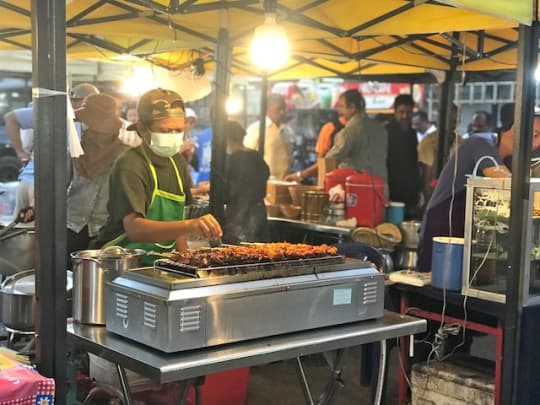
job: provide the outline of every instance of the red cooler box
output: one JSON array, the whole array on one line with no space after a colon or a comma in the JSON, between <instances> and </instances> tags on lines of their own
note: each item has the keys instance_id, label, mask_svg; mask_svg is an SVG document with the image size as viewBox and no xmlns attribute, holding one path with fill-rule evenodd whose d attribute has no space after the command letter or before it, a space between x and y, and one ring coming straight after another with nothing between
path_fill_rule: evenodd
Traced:
<instances>
[{"instance_id":1,"label":"red cooler box","mask_svg":"<svg viewBox=\"0 0 540 405\"><path fill-rule=\"evenodd\" d=\"M346 177L346 218L356 217L358 226L374 227L383 222L384 214L384 208L387 202L384 193L384 180L378 176L373 176L366 172Z\"/></svg>"},{"instance_id":2,"label":"red cooler box","mask_svg":"<svg viewBox=\"0 0 540 405\"><path fill-rule=\"evenodd\" d=\"M241 368L207 375L203 384L200 389L200 405L245 405L247 402L247 394L250 368ZM186 401L186 405L196 405L194 390L193 387Z\"/></svg>"},{"instance_id":3,"label":"red cooler box","mask_svg":"<svg viewBox=\"0 0 540 405\"><path fill-rule=\"evenodd\" d=\"M326 173L325 178L325 191L327 192L336 185L341 184L345 190L345 185L347 177L360 174L352 169L346 169L340 168L342 169L335 169L330 172Z\"/></svg>"}]
</instances>

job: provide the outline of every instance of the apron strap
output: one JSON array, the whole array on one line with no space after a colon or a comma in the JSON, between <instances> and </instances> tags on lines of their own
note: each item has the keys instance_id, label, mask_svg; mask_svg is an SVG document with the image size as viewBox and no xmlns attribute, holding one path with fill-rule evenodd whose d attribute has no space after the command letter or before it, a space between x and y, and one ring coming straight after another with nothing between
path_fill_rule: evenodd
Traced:
<instances>
[{"instance_id":1,"label":"apron strap","mask_svg":"<svg viewBox=\"0 0 540 405\"><path fill-rule=\"evenodd\" d=\"M143 147L141 150L151 172L153 180L154 186L154 190L152 196L152 202L153 200L155 195L158 189L158 181L157 176L154 165L152 163L148 157Z\"/></svg>"},{"instance_id":2,"label":"apron strap","mask_svg":"<svg viewBox=\"0 0 540 405\"><path fill-rule=\"evenodd\" d=\"M154 197L159 188L157 174L154 166L143 148L142 151L144 157L148 165L151 172L154 184L154 189L152 197L152 202L154 199ZM178 168L173 158L174 157L168 157L174 169L178 184L180 193L185 195L183 187L183 183L180 176Z\"/></svg>"},{"instance_id":3,"label":"apron strap","mask_svg":"<svg viewBox=\"0 0 540 405\"><path fill-rule=\"evenodd\" d=\"M175 171L176 176L178 183L180 191L183 194L185 194L183 189L183 185L179 172L178 168L173 158L174 157L169 157L170 160Z\"/></svg>"}]
</instances>

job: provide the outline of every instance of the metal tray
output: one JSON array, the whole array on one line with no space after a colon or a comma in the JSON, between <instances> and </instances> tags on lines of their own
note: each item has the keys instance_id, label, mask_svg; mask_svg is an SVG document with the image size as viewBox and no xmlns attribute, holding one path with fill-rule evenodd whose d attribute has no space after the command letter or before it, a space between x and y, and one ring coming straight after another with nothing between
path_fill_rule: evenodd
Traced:
<instances>
[{"instance_id":1,"label":"metal tray","mask_svg":"<svg viewBox=\"0 0 540 405\"><path fill-rule=\"evenodd\" d=\"M194 278L225 276L231 276L256 272L280 271L279 276L284 276L291 275L290 273L298 274L298 267L315 265L319 266L343 263L346 257L340 255L334 255L332 256L323 256L299 259L243 264L226 266L198 268L173 261L169 259L159 259L154 262L154 267L159 270L168 271Z\"/></svg>"},{"instance_id":2,"label":"metal tray","mask_svg":"<svg viewBox=\"0 0 540 405\"><path fill-rule=\"evenodd\" d=\"M344 256L331 256L332 260L322 263L314 259L294 260L295 261L265 263L266 267L254 269L251 265L234 266L245 272L237 272L231 275L210 274L203 276L186 276L183 271L175 271L169 268L151 267L132 269L124 273L123 277L167 289L174 290L223 284L301 275L326 273L335 271L373 267L372 263L357 259L344 258Z\"/></svg>"}]
</instances>

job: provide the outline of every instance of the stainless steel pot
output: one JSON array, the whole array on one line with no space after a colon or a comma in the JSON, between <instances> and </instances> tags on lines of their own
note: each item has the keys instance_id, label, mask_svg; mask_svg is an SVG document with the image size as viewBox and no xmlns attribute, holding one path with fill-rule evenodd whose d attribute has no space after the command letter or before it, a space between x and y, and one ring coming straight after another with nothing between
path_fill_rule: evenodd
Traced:
<instances>
[{"instance_id":1,"label":"stainless steel pot","mask_svg":"<svg viewBox=\"0 0 540 405\"><path fill-rule=\"evenodd\" d=\"M20 331L33 331L35 319L35 270L32 269L14 274L6 278L2 283L0 287L0 320L7 327L13 330ZM73 281L70 271L67 276L67 284L66 288L68 297L68 304L69 304Z\"/></svg>"},{"instance_id":2,"label":"stainless steel pot","mask_svg":"<svg viewBox=\"0 0 540 405\"><path fill-rule=\"evenodd\" d=\"M15 229L0 237L0 274L5 275L12 275L19 272L35 268L35 258L37 253L36 248L36 236L33 228L27 229Z\"/></svg>"},{"instance_id":3,"label":"stainless steel pot","mask_svg":"<svg viewBox=\"0 0 540 405\"><path fill-rule=\"evenodd\" d=\"M402 233L403 243L403 247L410 249L418 249L420 242L420 238L419 231L420 233L421 222L415 221L404 221L399 224Z\"/></svg>"},{"instance_id":4,"label":"stainless steel pot","mask_svg":"<svg viewBox=\"0 0 540 405\"><path fill-rule=\"evenodd\" d=\"M140 260L146 251L138 249L126 249L114 246L100 250L84 250L71 253L73 267L74 279L73 304L73 319L78 322L86 324L104 325L106 317L105 310L106 306L105 299L105 283L112 280L130 268L140 267Z\"/></svg>"}]
</instances>

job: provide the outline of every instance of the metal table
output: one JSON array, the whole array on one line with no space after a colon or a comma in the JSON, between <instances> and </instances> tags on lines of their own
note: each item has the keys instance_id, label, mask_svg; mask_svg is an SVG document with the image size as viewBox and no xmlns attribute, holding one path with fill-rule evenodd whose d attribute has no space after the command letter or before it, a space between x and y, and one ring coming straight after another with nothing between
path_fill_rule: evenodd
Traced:
<instances>
[{"instance_id":1,"label":"metal table","mask_svg":"<svg viewBox=\"0 0 540 405\"><path fill-rule=\"evenodd\" d=\"M67 327L68 340L74 346L116 363L126 403L130 403L130 393L125 377L124 367L139 373L159 383L164 383L192 379L196 377L218 372L304 356L311 354L346 348L423 332L426 330L426 321L406 315L402 315L386 311L384 317L376 320L365 321L270 337L213 347L170 354L161 352L106 331L104 327L84 325L69 323ZM303 374L301 363L297 364L304 391L308 404L310 399L309 388ZM339 377L338 365L335 366L336 381Z\"/></svg>"},{"instance_id":2,"label":"metal table","mask_svg":"<svg viewBox=\"0 0 540 405\"><path fill-rule=\"evenodd\" d=\"M336 238L338 243L342 242L346 239L350 239L352 231L356 228L341 227L312 222L275 217L269 217L268 221L271 225L275 225L297 230L307 233L319 233L319 234L332 236ZM304 235L304 240L307 240L307 235Z\"/></svg>"}]
</instances>

